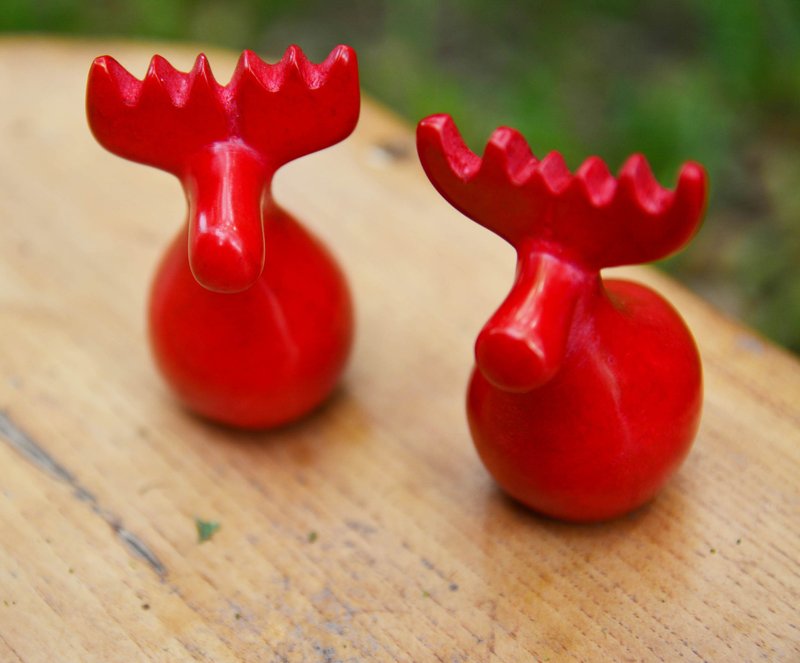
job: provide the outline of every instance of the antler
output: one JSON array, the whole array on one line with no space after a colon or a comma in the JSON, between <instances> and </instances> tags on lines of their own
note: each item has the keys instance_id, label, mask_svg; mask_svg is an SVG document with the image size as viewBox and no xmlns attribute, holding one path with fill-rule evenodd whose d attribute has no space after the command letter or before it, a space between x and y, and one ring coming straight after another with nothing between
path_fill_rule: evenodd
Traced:
<instances>
[{"instance_id":1,"label":"antler","mask_svg":"<svg viewBox=\"0 0 800 663\"><path fill-rule=\"evenodd\" d=\"M297 46L290 47L277 65L267 65L251 51L243 52L230 86L240 114L238 122L243 140L280 164L332 145L346 138L354 129L358 119L360 99L356 55L350 47L341 45L334 49L325 61L318 65L309 62Z\"/></svg>"},{"instance_id":2,"label":"antler","mask_svg":"<svg viewBox=\"0 0 800 663\"><path fill-rule=\"evenodd\" d=\"M464 214L502 237L519 249L523 242L532 240L547 246L556 254L565 254L593 269L652 261L667 256L682 247L699 228L706 201L707 181L704 169L691 161L682 166L675 191L666 190L657 183L644 156L635 155L627 160L617 179L613 178L604 162L596 157L588 158L573 176L560 155L554 152L540 161L535 158L523 136L511 128L499 128L491 135L482 158L467 149L450 115L433 115L421 121L417 133L418 152L424 170L440 194Z\"/></svg>"},{"instance_id":3,"label":"antler","mask_svg":"<svg viewBox=\"0 0 800 663\"><path fill-rule=\"evenodd\" d=\"M180 73L161 56L154 56L144 79L140 82L110 56L97 57L91 68L87 88L87 113L91 129L99 142L112 153L179 174L188 156L205 146L225 139L239 139L260 154L274 169L295 158L337 143L353 131L359 115L359 94L356 55L350 47L338 45L321 65L310 63L298 46L290 46L278 64L267 64L251 51L243 51L229 85L222 86L214 79L206 57L200 54L190 72Z\"/></svg>"}]
</instances>

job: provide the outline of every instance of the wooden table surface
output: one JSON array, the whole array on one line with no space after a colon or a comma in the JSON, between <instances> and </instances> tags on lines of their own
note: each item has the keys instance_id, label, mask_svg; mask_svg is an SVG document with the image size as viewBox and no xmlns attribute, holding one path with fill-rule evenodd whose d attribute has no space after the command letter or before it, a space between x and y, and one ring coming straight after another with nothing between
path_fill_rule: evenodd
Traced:
<instances>
[{"instance_id":1,"label":"wooden table surface","mask_svg":"<svg viewBox=\"0 0 800 663\"><path fill-rule=\"evenodd\" d=\"M177 181L164 173L111 156L94 143L85 125L83 99L86 72L93 56L110 52L140 77L155 49L186 70L196 52L183 47L7 38L0 42L0 491L0 661L99 661L800 661L800 366L796 359L726 318L666 278L644 267L623 271L656 287L681 310L699 341L705 368L706 392L702 427L688 462L655 502L625 519L591 527L545 521L512 504L496 489L473 451L463 410L474 336L512 282L512 249L450 208L429 186L415 158L411 128L367 100L358 129L345 143L285 167L275 180L276 198L327 241L348 272L357 302L358 341L342 386L328 405L303 422L275 433L243 434L211 426L190 416L174 402L151 363L145 335L145 302L154 265L183 220L185 203ZM221 81L229 78L235 56L211 51L211 63ZM222 525L210 541L199 543L194 519L199 517Z\"/></svg>"}]
</instances>

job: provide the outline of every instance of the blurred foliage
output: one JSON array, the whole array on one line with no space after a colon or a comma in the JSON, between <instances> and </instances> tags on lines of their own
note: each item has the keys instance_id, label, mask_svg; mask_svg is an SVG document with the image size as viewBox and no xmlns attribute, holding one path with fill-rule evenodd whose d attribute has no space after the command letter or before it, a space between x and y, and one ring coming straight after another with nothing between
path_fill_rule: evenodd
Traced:
<instances>
[{"instance_id":1,"label":"blurred foliage","mask_svg":"<svg viewBox=\"0 0 800 663\"><path fill-rule=\"evenodd\" d=\"M510 2L479 0L344 0L334 3L317 0L83 0L0 0L0 31L56 32L182 40L256 50L276 57L291 43L299 43L313 59L321 60L336 43L350 43L359 53L364 88L412 121L433 112L451 112L476 151L496 125L510 125L523 131L537 154L559 149L573 168L590 154L599 154L615 169L633 152L645 152L660 180L672 186L679 164L688 159L700 160L709 170L713 187L707 223L690 248L662 265L701 294L795 351L800 351L800 4L795 0L581 0Z\"/></svg>"}]
</instances>

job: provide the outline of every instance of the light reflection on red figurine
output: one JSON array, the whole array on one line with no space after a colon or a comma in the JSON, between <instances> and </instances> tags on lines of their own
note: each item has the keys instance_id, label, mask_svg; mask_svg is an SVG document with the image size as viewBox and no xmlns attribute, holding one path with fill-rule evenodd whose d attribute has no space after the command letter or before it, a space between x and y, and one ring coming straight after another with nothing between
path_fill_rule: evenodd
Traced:
<instances>
[{"instance_id":1,"label":"light reflection on red figurine","mask_svg":"<svg viewBox=\"0 0 800 663\"><path fill-rule=\"evenodd\" d=\"M517 274L509 295L478 335L475 349L476 365L468 390L467 409L471 433L480 458L501 487L513 497L544 515L572 521L596 521L623 515L651 499L678 468L690 450L699 422L702 400L701 362L694 342L680 315L654 291L630 281L600 278L600 268L651 261L669 255L687 243L699 226L706 205L707 183L703 167L691 162L683 166L674 193L659 186L642 156L630 157L615 180L599 158L588 159L573 177L557 152L537 161L520 133L504 127L493 132L481 159L465 146L451 118L443 114L424 118L417 131L418 152L426 174L442 196L461 212L511 243L517 251Z\"/></svg>"},{"instance_id":2,"label":"light reflection on red figurine","mask_svg":"<svg viewBox=\"0 0 800 663\"><path fill-rule=\"evenodd\" d=\"M278 64L267 64L250 51L244 51L228 86L216 83L205 56L199 55L191 72L179 72L160 56L154 56L144 80L139 81L108 55L94 60L87 86L87 116L96 140L114 154L171 172L181 180L188 202L188 222L166 253L154 279L149 310L150 335L157 364L174 391L191 410L218 422L246 428L266 428L293 421L321 403L335 386L346 363L353 340L353 309L344 275L326 248L271 198L271 181L277 169L288 161L340 142L352 132L358 119L360 101L356 55L349 47L339 46L320 64L310 63L297 46L291 46Z\"/></svg>"}]
</instances>

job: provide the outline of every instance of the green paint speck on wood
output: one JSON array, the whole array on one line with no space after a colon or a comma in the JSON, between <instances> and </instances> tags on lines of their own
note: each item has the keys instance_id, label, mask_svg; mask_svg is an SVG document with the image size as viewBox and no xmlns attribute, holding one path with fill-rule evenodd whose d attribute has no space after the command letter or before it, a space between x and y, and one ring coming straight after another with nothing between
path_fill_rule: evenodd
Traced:
<instances>
[{"instance_id":1,"label":"green paint speck on wood","mask_svg":"<svg viewBox=\"0 0 800 663\"><path fill-rule=\"evenodd\" d=\"M221 526L219 522L213 521L207 521L200 518L195 518L195 522L198 536L198 542L202 543L211 539L215 533L219 530Z\"/></svg>"}]
</instances>

